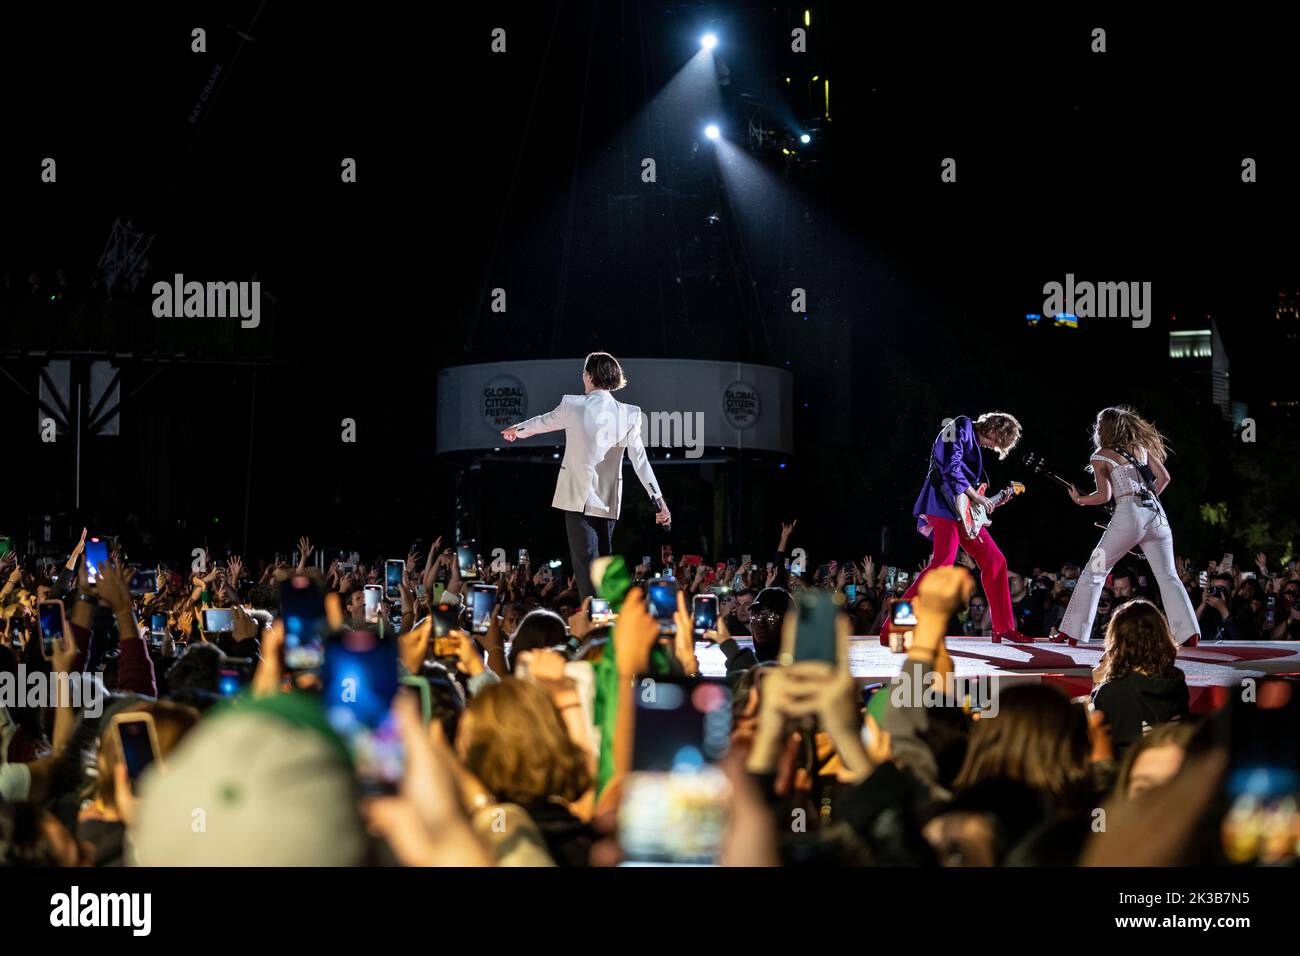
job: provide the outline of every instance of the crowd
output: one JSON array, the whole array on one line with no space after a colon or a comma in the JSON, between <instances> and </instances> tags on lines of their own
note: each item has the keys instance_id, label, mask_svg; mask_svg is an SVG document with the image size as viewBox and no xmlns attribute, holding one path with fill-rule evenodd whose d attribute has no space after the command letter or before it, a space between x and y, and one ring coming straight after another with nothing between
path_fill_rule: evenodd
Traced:
<instances>
[{"instance_id":1,"label":"crowd","mask_svg":"<svg viewBox=\"0 0 1300 956\"><path fill-rule=\"evenodd\" d=\"M1295 765L1266 784L1239 772L1243 761L1293 761L1300 697L1284 678L1197 721L1166 621L1141 569L1116 570L1104 589L1093 638L1103 650L1091 698L1071 699L1050 684L1005 687L992 711L857 685L848 672L847 634L876 634L916 572L854 560L805 568L790 556L795 523L783 526L774 554L713 564L690 555L601 562L597 592L613 613L609 623L560 568L464 558L441 542L403 557L397 581L385 560L343 555L327 563L304 537L291 561L201 554L184 571L133 566L124 545L113 544L110 560L91 569L84 535L64 562L25 568L12 551L0 559L0 862L9 865L610 865L629 860L757 865L1132 865L1294 862L1300 838ZM1259 554L1255 570L1178 563L1207 640L1300 639L1300 573L1272 569ZM951 692L955 675L944 634L988 635L988 599L962 567L927 574L898 681ZM1020 632L1050 636L1081 569L1009 574ZM295 663L296 613L280 606L289 585L319 595L327 618L323 666ZM334 673L382 688L394 677L419 693L384 692L380 716L358 734L337 719ZM835 653L803 656L789 649L812 645L824 606L834 607ZM154 758L137 773L123 727L147 725ZM725 679L701 679L698 653L712 643L725 659ZM661 713L677 705L701 716L702 737L694 739ZM41 603L62 599L67 625L54 636L41 627ZM697 628L691 603L700 594L718 595L717 623ZM668 624L650 596L665 577L678 585ZM381 678L336 666L348 661L388 660ZM47 697L22 693L43 676L66 679ZM473 607L478 584L497 588L491 609ZM91 684L106 692L103 708L92 707ZM400 754L395 772L382 772L389 754ZM678 749L662 760L661 735ZM1244 727L1256 743L1243 753Z\"/></svg>"}]
</instances>

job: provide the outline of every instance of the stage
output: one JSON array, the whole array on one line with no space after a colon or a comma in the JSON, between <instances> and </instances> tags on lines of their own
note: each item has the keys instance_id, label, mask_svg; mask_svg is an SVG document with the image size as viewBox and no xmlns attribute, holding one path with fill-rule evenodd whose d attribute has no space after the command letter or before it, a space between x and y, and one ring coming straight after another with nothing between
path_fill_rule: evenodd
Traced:
<instances>
[{"instance_id":1,"label":"stage","mask_svg":"<svg viewBox=\"0 0 1300 956\"><path fill-rule=\"evenodd\" d=\"M994 643L987 638L949 637L946 641L959 679L995 679L1000 686L1029 681L1047 681L1058 685L1073 697L1091 692L1091 673L1103 653L1100 643L1072 647L1040 641L1033 644ZM1300 642L1202 643L1197 647L1179 649L1178 665L1186 675L1193 712L1207 712L1221 706L1244 680L1275 674L1300 674ZM850 639L850 669L860 684L890 681L899 671L903 656L881 646L877 637L861 636ZM720 677L725 676L725 658L717 646L699 643L696 650L703 676Z\"/></svg>"}]
</instances>

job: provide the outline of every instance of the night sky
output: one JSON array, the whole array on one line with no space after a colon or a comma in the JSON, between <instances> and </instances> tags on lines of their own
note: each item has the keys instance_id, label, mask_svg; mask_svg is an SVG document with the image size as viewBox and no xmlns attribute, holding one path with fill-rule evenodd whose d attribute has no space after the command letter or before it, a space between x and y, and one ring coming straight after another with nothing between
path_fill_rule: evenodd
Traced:
<instances>
[{"instance_id":1,"label":"night sky","mask_svg":"<svg viewBox=\"0 0 1300 956\"><path fill-rule=\"evenodd\" d=\"M548 509L555 475L541 465L498 468L481 478L433 455L436 370L468 362L580 356L597 347L624 356L737 359L791 368L796 380L796 454L785 469L750 461L730 540L713 541L697 477L685 466L659 472L675 514L675 550L763 554L775 544L780 520L797 517L812 563L881 553L881 527L890 528L890 563L913 565L926 551L909 514L941 418L1007 409L1026 426L1021 449L989 470L996 486L1024 475L1019 452L1037 449L1082 482L1090 420L1100 406L1128 402L1156 419L1175 446L1169 504L1179 550L1203 559L1263 541L1279 555L1300 533L1283 504L1296 475L1297 418L1271 403L1295 400L1296 324L1272 319L1279 300L1300 298L1295 224L1297 167L1290 34L1261 14L1178 25L1111 11L894 15L859 2L812 6L807 55L789 52L789 31L803 22L803 4L539 2L348 12L241 2L126 12L49 4L14 16L0 36L4 147L0 154L0 266L16 283L63 268L83 295L116 216L156 233L146 285L171 274L261 280L275 303L256 334L154 328L144 293L76 314L5 295L0 391L12 422L1 524L20 537L46 512L184 552L199 543L260 553L289 550L300 532L326 545L399 553L413 538L452 533L457 482L472 503L474 533L510 546L560 549L562 523ZM71 442L40 443L30 392L43 359L28 353L124 352L122 436L89 439L83 451L82 511L74 513ZM702 31L716 29L729 78L718 112L727 137L744 143L741 103L764 103L770 129L818 128L799 161L764 156L766 189L747 194L721 176L691 97L646 108L696 53ZM1057 488L1039 482L994 528L1014 567L1084 559L1097 533ZM1025 314L1041 311L1045 281L1151 281L1152 327L1096 319L1076 330L1028 325ZM1243 444L1209 401L1209 383L1167 359L1169 328L1198 327L1213 315L1231 361L1232 398L1260 423L1257 443ZM643 518L615 539L630 554L662 541ZM1206 526L1200 505L1227 501L1233 527ZM485 291L501 285L511 293L506 315L488 312ZM807 320L787 306L793 285L810 290ZM657 158L659 183L639 182L641 157ZM192 27L208 28L208 53L190 53ZM342 417L358 420L357 444L338 441ZM38 181L44 156L58 159L58 183ZM358 161L357 184L338 181L343 156ZM507 54L490 52L492 28L507 29ZM1089 52L1095 26L1107 29L1107 53ZM957 183L939 181L943 158L957 159ZM1259 182L1241 182L1242 158L1257 160ZM194 110L219 63L219 81L194 122ZM624 229L613 210L636 210L638 230Z\"/></svg>"}]
</instances>

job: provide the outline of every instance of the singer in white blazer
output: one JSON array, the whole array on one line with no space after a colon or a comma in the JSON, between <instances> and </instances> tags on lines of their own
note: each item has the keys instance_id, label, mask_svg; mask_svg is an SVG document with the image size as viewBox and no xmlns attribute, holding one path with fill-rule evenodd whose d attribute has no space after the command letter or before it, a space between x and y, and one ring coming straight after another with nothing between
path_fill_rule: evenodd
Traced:
<instances>
[{"instance_id":1,"label":"singer in white blazer","mask_svg":"<svg viewBox=\"0 0 1300 956\"><path fill-rule=\"evenodd\" d=\"M619 362L607 353L599 352L588 355L583 370L584 395L566 395L554 410L516 424L500 433L507 442L564 429L567 442L552 504L564 512L573 568L581 597L594 596L589 564L597 557L612 554L612 532L621 510L623 459L626 449L638 479L657 508L656 523L670 526L671 516L647 456L641 435L641 410L616 400L611 393L627 385Z\"/></svg>"}]
</instances>

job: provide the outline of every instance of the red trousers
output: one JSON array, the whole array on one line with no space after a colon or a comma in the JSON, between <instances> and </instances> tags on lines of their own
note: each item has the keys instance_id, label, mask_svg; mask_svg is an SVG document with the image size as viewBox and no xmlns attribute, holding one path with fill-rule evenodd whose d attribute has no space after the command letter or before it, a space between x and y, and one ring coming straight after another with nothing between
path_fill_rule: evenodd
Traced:
<instances>
[{"instance_id":1,"label":"red trousers","mask_svg":"<svg viewBox=\"0 0 1300 956\"><path fill-rule=\"evenodd\" d=\"M981 581L989 606L993 633L998 634L1013 630L1015 623L1008 582L1006 559L985 527L975 539L964 537L957 521L945 517L927 516L933 531L933 550L931 559L925 570L915 579L903 596L905 600L911 600L917 592L921 579L933 568L954 565L959 546L975 560L981 571Z\"/></svg>"}]
</instances>

